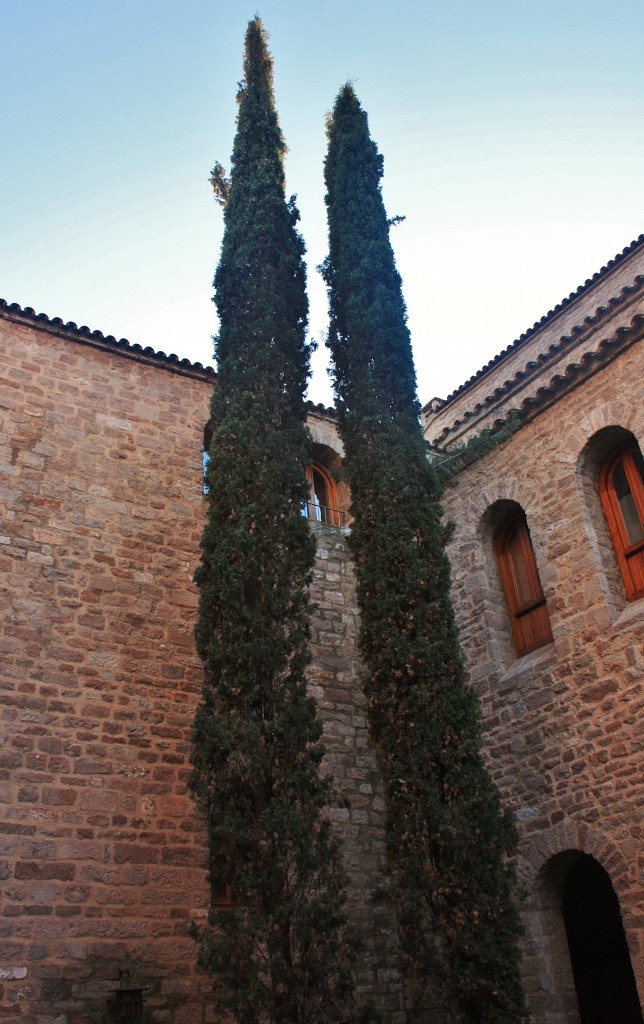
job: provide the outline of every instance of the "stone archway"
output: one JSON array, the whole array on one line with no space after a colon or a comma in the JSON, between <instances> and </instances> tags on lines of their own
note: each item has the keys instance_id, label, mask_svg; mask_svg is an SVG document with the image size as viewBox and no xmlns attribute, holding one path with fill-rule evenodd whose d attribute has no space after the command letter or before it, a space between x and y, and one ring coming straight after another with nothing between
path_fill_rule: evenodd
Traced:
<instances>
[{"instance_id":1,"label":"stone archway","mask_svg":"<svg viewBox=\"0 0 644 1024\"><path fill-rule=\"evenodd\" d=\"M622 923L619 901L608 874L596 859L586 854L580 854L569 867L563 879L562 894L562 912L578 1006L580 1024L643 1024L643 1020L628 947Z\"/></svg>"},{"instance_id":2,"label":"stone archway","mask_svg":"<svg viewBox=\"0 0 644 1024\"><path fill-rule=\"evenodd\" d=\"M604 834L586 823L565 819L557 825L536 835L524 845L517 867L525 895L523 910L525 937L523 968L524 988L529 1011L536 1024L588 1024L580 1015L573 965L563 911L564 891L568 877L577 864L592 860L608 878L623 926L636 985L644 979L641 951L641 924L638 913L641 895L635 862L624 855L624 851ZM603 1019L589 1017L590 1024L604 1024ZM638 1012L644 995L640 988ZM630 1024L631 1019L625 1017L619 1024ZM606 1024L615 1024L609 1017ZM633 1018L639 1024L641 1016Z\"/></svg>"}]
</instances>

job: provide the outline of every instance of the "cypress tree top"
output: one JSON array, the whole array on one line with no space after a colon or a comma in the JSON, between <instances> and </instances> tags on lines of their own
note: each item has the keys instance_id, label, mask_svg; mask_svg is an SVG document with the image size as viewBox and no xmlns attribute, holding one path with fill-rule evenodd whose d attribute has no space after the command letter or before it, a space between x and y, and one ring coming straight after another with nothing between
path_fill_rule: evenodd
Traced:
<instances>
[{"instance_id":1,"label":"cypress tree top","mask_svg":"<svg viewBox=\"0 0 644 1024\"><path fill-rule=\"evenodd\" d=\"M348 414L355 413L357 402L364 403L366 388L383 411L417 417L420 408L416 395L416 380L401 279L396 268L389 236L389 224L382 199L380 182L383 172L383 159L369 135L367 114L361 107L352 86L347 83L338 95L328 127L329 147L325 164L326 196L329 218L329 255L325 265L325 278L329 287L331 314L329 345L333 356L334 378L342 411Z\"/></svg>"},{"instance_id":2,"label":"cypress tree top","mask_svg":"<svg viewBox=\"0 0 644 1024\"><path fill-rule=\"evenodd\" d=\"M225 383L231 359L234 372L246 362L252 370L262 347L262 372L269 371L271 383L281 371L274 357L278 350L289 365L288 389L303 407L303 393L309 373L308 350L305 342L308 308L305 290L304 245L295 228L299 216L292 200L286 204L283 159L285 146L274 105L272 89L272 65L261 21L257 18L249 23L246 39L243 80L238 93L239 112L232 159L231 177L224 210L225 231L220 262L215 277L215 298L220 320L216 349L220 383ZM254 350L250 360L249 344Z\"/></svg>"}]
</instances>

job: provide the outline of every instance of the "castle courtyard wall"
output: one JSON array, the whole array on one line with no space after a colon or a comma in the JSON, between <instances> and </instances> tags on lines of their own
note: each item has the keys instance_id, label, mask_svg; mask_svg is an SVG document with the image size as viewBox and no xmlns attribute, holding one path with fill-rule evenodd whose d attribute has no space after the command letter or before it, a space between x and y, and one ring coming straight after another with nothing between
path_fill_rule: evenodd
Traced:
<instances>
[{"instance_id":1,"label":"castle courtyard wall","mask_svg":"<svg viewBox=\"0 0 644 1024\"><path fill-rule=\"evenodd\" d=\"M186 790L191 724L202 681L192 636L197 599L193 581L205 511L201 482L203 439L214 375L190 365L23 312L0 317L0 637L0 1021L18 1024L108 1024L107 998L122 976L143 989L148 1024L210 1024L209 980L198 972L190 926L204 920L209 900L203 827ZM451 548L454 601L471 681L481 696L487 762L520 831L519 874L525 893L524 978L533 1024L575 1024L577 1017L557 880L571 855L588 852L606 869L618 896L633 967L644 998L644 861L642 857L642 647L644 600L627 602L597 494L593 444L602 431L628 430L644 444L641 343L633 343L543 403L508 441L459 474L445 496L446 513L457 525ZM324 724L327 764L350 804L333 809L350 876L349 913L365 934L366 948L357 977L360 993L375 995L387 1024L403 1022L394 922L369 896L382 879L384 804L359 688L355 586L345 531L313 523L318 549L313 591L311 686ZM515 656L494 551L494 507L506 500L525 509L551 622L553 642L520 659ZM319 449L341 455L332 417L314 409L311 427Z\"/></svg>"}]
</instances>

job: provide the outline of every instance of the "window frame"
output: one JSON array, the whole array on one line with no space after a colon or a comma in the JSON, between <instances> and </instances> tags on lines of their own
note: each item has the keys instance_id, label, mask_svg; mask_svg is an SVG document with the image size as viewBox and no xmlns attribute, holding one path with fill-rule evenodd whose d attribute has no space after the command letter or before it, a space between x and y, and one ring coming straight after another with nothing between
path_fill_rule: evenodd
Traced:
<instances>
[{"instance_id":1,"label":"window frame","mask_svg":"<svg viewBox=\"0 0 644 1024\"><path fill-rule=\"evenodd\" d=\"M325 466L317 461L312 461L306 468L306 477L309 484L309 495L306 505L306 515L309 520L323 524L338 527L342 525L342 513L339 508L338 496L336 483ZM321 505L316 499L314 480L314 472L321 477L326 489L329 505Z\"/></svg>"},{"instance_id":2,"label":"window frame","mask_svg":"<svg viewBox=\"0 0 644 1024\"><path fill-rule=\"evenodd\" d=\"M547 605L540 579L526 517L522 509L518 509L505 519L496 533L495 552L517 658L552 643L553 638ZM521 600L517 583L519 579L531 594L528 600Z\"/></svg>"},{"instance_id":3,"label":"window frame","mask_svg":"<svg viewBox=\"0 0 644 1024\"><path fill-rule=\"evenodd\" d=\"M599 493L610 536L617 560L628 601L634 601L644 596L644 538L634 543L630 542L619 503L614 481L616 470L622 465L633 500L641 522L644 523L644 485L635 461L638 456L643 457L639 446L635 443L610 455L604 462L600 471L598 483Z\"/></svg>"}]
</instances>

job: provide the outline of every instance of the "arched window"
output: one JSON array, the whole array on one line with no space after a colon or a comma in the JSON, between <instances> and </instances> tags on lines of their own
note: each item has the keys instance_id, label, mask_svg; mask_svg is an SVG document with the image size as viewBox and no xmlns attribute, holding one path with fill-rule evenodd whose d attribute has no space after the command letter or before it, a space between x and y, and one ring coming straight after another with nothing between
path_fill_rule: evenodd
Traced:
<instances>
[{"instance_id":1,"label":"arched window","mask_svg":"<svg viewBox=\"0 0 644 1024\"><path fill-rule=\"evenodd\" d=\"M547 607L538 572L526 517L522 510L517 508L503 523L497 534L496 553L517 656L521 656L552 641L552 635Z\"/></svg>"},{"instance_id":2,"label":"arched window","mask_svg":"<svg viewBox=\"0 0 644 1024\"><path fill-rule=\"evenodd\" d=\"M306 468L306 474L309 485L309 499L306 506L306 512L309 519L333 526L342 526L342 514L338 508L337 488L334 481L325 467L318 463L314 463Z\"/></svg>"},{"instance_id":3,"label":"arched window","mask_svg":"<svg viewBox=\"0 0 644 1024\"><path fill-rule=\"evenodd\" d=\"M628 599L632 601L644 595L644 461L639 447L635 445L609 458L602 467L599 478L599 492Z\"/></svg>"}]
</instances>

